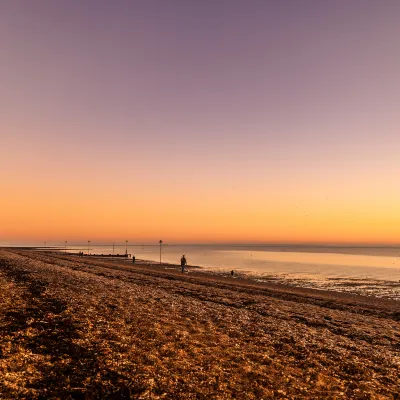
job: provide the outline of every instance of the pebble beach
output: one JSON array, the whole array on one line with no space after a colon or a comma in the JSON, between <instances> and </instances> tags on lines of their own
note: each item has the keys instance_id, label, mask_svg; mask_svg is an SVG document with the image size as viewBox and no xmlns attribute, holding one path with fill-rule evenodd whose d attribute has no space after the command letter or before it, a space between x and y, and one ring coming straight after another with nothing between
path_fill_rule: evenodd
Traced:
<instances>
[{"instance_id":1,"label":"pebble beach","mask_svg":"<svg viewBox=\"0 0 400 400\"><path fill-rule=\"evenodd\" d=\"M0 248L0 399L232 399L342 399L398 399L400 390L400 301L259 282L243 277L205 273L189 266L186 273L182 273L179 266L138 261L134 264L114 260L24 249Z\"/></svg>"}]
</instances>

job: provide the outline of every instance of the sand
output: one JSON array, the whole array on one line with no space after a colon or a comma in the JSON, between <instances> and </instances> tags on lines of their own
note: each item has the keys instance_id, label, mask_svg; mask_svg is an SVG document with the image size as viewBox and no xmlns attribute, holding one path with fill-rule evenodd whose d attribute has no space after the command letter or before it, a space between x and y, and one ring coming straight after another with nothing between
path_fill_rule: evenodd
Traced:
<instances>
[{"instance_id":1,"label":"sand","mask_svg":"<svg viewBox=\"0 0 400 400\"><path fill-rule=\"evenodd\" d=\"M0 399L68 399L126 398L145 399L256 399L283 398L335 399L346 398L369 399L397 399L400 391L400 302L345 294L259 283L246 279L208 274L194 268L182 275L178 266L141 263L133 265L120 260L102 259L20 249L0 249L0 360Z\"/></svg>"}]
</instances>

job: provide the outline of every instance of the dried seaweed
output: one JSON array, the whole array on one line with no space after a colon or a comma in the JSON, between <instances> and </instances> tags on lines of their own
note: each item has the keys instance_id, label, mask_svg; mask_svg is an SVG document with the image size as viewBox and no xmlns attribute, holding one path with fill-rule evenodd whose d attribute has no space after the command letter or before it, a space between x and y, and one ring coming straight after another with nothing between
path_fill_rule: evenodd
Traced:
<instances>
[{"instance_id":1,"label":"dried seaweed","mask_svg":"<svg viewBox=\"0 0 400 400\"><path fill-rule=\"evenodd\" d=\"M129 265L120 260L82 259L72 256L23 250L0 249L0 328L3 333L0 339L0 399L42 398L85 399L117 398L158 399L210 399L327 398L390 399L397 398L400 386L400 322L391 316L397 303L363 303L360 299L352 305L333 294L328 302L307 292L297 296L290 287L268 290L251 283L198 273L181 274L178 270L145 264Z\"/></svg>"}]
</instances>

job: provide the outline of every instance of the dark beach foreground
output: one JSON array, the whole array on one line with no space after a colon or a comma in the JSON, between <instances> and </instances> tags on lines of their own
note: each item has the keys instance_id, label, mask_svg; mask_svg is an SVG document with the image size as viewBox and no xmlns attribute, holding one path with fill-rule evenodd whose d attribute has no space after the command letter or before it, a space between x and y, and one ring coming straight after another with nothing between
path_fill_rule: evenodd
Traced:
<instances>
[{"instance_id":1,"label":"dark beach foreground","mask_svg":"<svg viewBox=\"0 0 400 400\"><path fill-rule=\"evenodd\" d=\"M268 399L273 398L298 399L398 399L400 390L400 302L337 293L258 283L247 280L201 273L189 267L189 273L181 274L180 267L153 265L146 263L132 265L120 260L111 260L18 249L0 249L0 399L219 399Z\"/></svg>"}]
</instances>

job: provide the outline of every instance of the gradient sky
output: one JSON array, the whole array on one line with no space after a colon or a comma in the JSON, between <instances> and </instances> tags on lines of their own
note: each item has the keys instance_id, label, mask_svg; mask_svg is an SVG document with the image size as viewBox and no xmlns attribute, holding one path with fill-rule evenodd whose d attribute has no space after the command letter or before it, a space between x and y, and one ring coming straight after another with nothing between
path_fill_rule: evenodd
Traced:
<instances>
[{"instance_id":1,"label":"gradient sky","mask_svg":"<svg viewBox=\"0 0 400 400\"><path fill-rule=\"evenodd\" d=\"M0 164L1 168L0 243L76 241L108 242L128 239L131 243L164 241L170 243L197 242L249 242L400 243L400 2L396 0L346 0L324 1L292 0L138 1L38 0L34 1L0 0Z\"/></svg>"}]
</instances>

